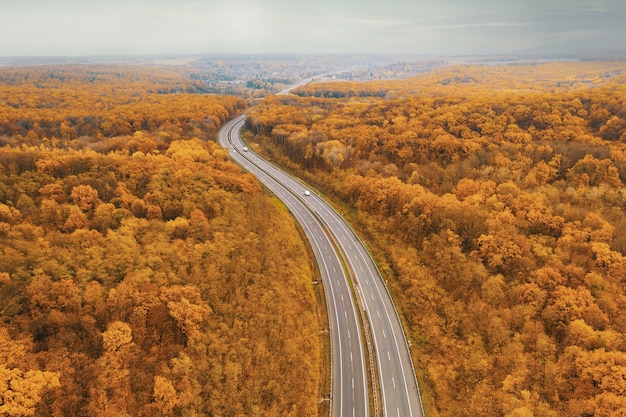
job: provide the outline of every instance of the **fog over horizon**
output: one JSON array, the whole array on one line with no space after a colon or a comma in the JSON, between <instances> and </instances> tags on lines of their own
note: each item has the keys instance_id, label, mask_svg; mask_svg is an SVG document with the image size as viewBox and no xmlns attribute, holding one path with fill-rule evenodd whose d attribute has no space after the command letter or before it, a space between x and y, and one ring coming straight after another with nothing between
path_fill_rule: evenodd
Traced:
<instances>
[{"instance_id":1,"label":"fog over horizon","mask_svg":"<svg viewBox=\"0 0 626 417\"><path fill-rule=\"evenodd\" d=\"M626 52L626 2L619 0L474 0L413 1L399 0L321 0L314 2L299 0L96 0L0 0L3 22L0 28L0 56L60 56L162 54L219 54L324 53L446 55L533 53L568 54Z\"/></svg>"}]
</instances>

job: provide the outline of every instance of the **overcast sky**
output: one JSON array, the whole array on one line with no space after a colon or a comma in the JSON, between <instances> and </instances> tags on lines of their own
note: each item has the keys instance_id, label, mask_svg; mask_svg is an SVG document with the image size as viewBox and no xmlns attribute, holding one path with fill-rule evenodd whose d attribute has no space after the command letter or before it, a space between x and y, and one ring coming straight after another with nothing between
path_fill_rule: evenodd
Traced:
<instances>
[{"instance_id":1,"label":"overcast sky","mask_svg":"<svg viewBox=\"0 0 626 417\"><path fill-rule=\"evenodd\" d=\"M0 56L56 56L178 53L187 54L234 53L400 53L445 55L507 53L523 51L565 53L599 51L626 51L626 0L0 0Z\"/></svg>"}]
</instances>

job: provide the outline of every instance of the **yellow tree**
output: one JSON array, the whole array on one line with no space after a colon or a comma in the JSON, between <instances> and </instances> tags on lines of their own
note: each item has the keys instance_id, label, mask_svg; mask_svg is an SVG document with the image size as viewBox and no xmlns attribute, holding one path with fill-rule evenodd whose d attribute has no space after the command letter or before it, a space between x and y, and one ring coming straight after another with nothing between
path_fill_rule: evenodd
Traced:
<instances>
[{"instance_id":1,"label":"yellow tree","mask_svg":"<svg viewBox=\"0 0 626 417\"><path fill-rule=\"evenodd\" d=\"M63 231L70 233L77 229L86 228L88 224L88 220L86 216L80 208L74 205L73 204L70 208L69 216L63 226Z\"/></svg>"},{"instance_id":2,"label":"yellow tree","mask_svg":"<svg viewBox=\"0 0 626 417\"><path fill-rule=\"evenodd\" d=\"M36 407L40 401L44 392L48 390L60 387L59 374L51 372L33 370L24 372L17 368L9 369L0 364L0 415L7 416L31 416L35 415Z\"/></svg>"},{"instance_id":3,"label":"yellow tree","mask_svg":"<svg viewBox=\"0 0 626 417\"><path fill-rule=\"evenodd\" d=\"M169 416L174 415L173 412L175 407L179 402L176 390L171 381L161 376L154 376L154 384L153 393L154 401L153 406L154 408L160 416Z\"/></svg>"},{"instance_id":4,"label":"yellow tree","mask_svg":"<svg viewBox=\"0 0 626 417\"><path fill-rule=\"evenodd\" d=\"M98 191L92 187L88 185L79 185L72 188L71 197L75 205L80 208L84 212L92 212L98 203Z\"/></svg>"},{"instance_id":5,"label":"yellow tree","mask_svg":"<svg viewBox=\"0 0 626 417\"><path fill-rule=\"evenodd\" d=\"M134 403L131 387L129 364L135 353L131 327L125 322L116 321L109 324L107 329L102 335L104 353L98 361L99 372L98 377L98 383L94 386L89 407L91 414L98 416L119 416L132 415Z\"/></svg>"}]
</instances>

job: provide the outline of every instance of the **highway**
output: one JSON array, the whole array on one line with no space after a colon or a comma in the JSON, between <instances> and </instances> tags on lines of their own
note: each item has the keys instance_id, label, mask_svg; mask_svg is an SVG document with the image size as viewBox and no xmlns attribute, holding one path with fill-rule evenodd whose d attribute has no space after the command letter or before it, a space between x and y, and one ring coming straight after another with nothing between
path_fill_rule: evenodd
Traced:
<instances>
[{"instance_id":1,"label":"highway","mask_svg":"<svg viewBox=\"0 0 626 417\"><path fill-rule=\"evenodd\" d=\"M219 140L222 146L227 147L233 159L254 175L283 201L296 218L307 235L316 257L322 277L328 309L331 344L331 417L345 416L364 417L370 415L368 386L368 372L365 363L366 346L360 330L356 302L360 303L364 308L374 353L377 384L381 391L379 400L384 416L423 417L424 413L407 343L399 318L381 275L363 243L345 220L322 198L312 191L307 197L304 192L311 189L301 182L246 148L240 137L240 132L245 120L245 115L229 121L220 131ZM350 287L343 265L348 267L354 292Z\"/></svg>"},{"instance_id":2,"label":"highway","mask_svg":"<svg viewBox=\"0 0 626 417\"><path fill-rule=\"evenodd\" d=\"M277 95L286 95L290 94L291 90L292 90L305 85L309 83L313 80L313 76L308 78L304 79L295 84L288 87L280 91Z\"/></svg>"}]
</instances>

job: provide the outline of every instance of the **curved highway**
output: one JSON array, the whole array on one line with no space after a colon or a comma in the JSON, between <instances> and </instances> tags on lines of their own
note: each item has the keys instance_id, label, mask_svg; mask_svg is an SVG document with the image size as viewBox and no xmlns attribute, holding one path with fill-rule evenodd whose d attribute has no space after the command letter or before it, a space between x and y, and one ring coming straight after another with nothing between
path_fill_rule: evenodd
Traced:
<instances>
[{"instance_id":1,"label":"curved highway","mask_svg":"<svg viewBox=\"0 0 626 417\"><path fill-rule=\"evenodd\" d=\"M227 123L220 132L219 139L222 146L227 147L233 159L254 175L284 202L300 223L310 241L316 256L322 276L329 313L331 340L331 397L331 416L369 416L367 373L365 362L365 348L359 327L358 315L354 297L363 305L373 345L377 372L377 381L373 384L379 387L384 416L423 417L424 413L407 343L399 318L380 273L364 245L345 220L328 203L315 193L305 194L309 189L304 184L246 148L240 137L240 131L245 121L245 114ZM350 271L354 292L352 292L342 266L342 258ZM333 243L339 247L338 253L334 248Z\"/></svg>"}]
</instances>

